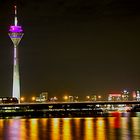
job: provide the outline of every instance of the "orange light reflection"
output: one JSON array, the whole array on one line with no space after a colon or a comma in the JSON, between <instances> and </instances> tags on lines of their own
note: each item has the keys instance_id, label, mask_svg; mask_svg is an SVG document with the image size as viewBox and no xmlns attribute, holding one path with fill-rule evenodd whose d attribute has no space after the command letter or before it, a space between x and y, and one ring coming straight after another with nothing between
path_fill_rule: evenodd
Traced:
<instances>
[{"instance_id":1,"label":"orange light reflection","mask_svg":"<svg viewBox=\"0 0 140 140\"><path fill-rule=\"evenodd\" d=\"M20 139L23 140L28 139L27 133L26 130L27 132L26 125L26 121L27 120L23 119L19 121L21 122L20 126L20 132L19 130L20 134Z\"/></svg>"},{"instance_id":2,"label":"orange light reflection","mask_svg":"<svg viewBox=\"0 0 140 140\"><path fill-rule=\"evenodd\" d=\"M51 129L52 133L51 134L51 139L54 140L60 140L61 135L59 130L61 129L59 129L60 125L59 122L60 124L60 119L58 118L54 118L52 119L51 120L51 127L52 125Z\"/></svg>"},{"instance_id":3,"label":"orange light reflection","mask_svg":"<svg viewBox=\"0 0 140 140\"><path fill-rule=\"evenodd\" d=\"M42 131L41 136L42 134L42 139L45 140L48 138L48 134L47 136L46 133L48 130L47 131L48 118L42 118L41 121Z\"/></svg>"},{"instance_id":4,"label":"orange light reflection","mask_svg":"<svg viewBox=\"0 0 140 140\"><path fill-rule=\"evenodd\" d=\"M3 135L3 130L4 124L2 123L4 123L3 119L0 119L0 136L2 139Z\"/></svg>"},{"instance_id":5,"label":"orange light reflection","mask_svg":"<svg viewBox=\"0 0 140 140\"><path fill-rule=\"evenodd\" d=\"M30 122L30 136L31 140L38 140L38 119L31 119Z\"/></svg>"},{"instance_id":6,"label":"orange light reflection","mask_svg":"<svg viewBox=\"0 0 140 140\"><path fill-rule=\"evenodd\" d=\"M63 140L71 140L72 139L71 128L71 124L70 123L71 119L69 118L63 118Z\"/></svg>"},{"instance_id":7,"label":"orange light reflection","mask_svg":"<svg viewBox=\"0 0 140 140\"><path fill-rule=\"evenodd\" d=\"M111 140L115 139L115 135L114 132L115 134L114 124L114 120L115 118L114 117L110 117L109 120L109 128L108 128L110 133L109 137Z\"/></svg>"},{"instance_id":8,"label":"orange light reflection","mask_svg":"<svg viewBox=\"0 0 140 140\"><path fill-rule=\"evenodd\" d=\"M96 132L97 136L97 140L105 140L106 139L105 136L105 122L103 118L98 118L97 121Z\"/></svg>"},{"instance_id":9,"label":"orange light reflection","mask_svg":"<svg viewBox=\"0 0 140 140\"><path fill-rule=\"evenodd\" d=\"M94 136L93 123L93 118L86 118L85 121L85 135L84 139L87 140L94 140Z\"/></svg>"},{"instance_id":10,"label":"orange light reflection","mask_svg":"<svg viewBox=\"0 0 140 140\"><path fill-rule=\"evenodd\" d=\"M75 121L76 133L76 138L79 139L80 137L80 118L75 118L74 121Z\"/></svg>"}]
</instances>

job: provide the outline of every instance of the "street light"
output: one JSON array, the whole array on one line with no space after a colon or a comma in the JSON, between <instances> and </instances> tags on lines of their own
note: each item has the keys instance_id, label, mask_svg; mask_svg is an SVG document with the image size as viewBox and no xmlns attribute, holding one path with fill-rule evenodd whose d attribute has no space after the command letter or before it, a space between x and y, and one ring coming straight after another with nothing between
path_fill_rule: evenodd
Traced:
<instances>
[{"instance_id":1,"label":"street light","mask_svg":"<svg viewBox=\"0 0 140 140\"><path fill-rule=\"evenodd\" d=\"M22 102L24 102L25 98L23 97L21 97L20 100Z\"/></svg>"},{"instance_id":2,"label":"street light","mask_svg":"<svg viewBox=\"0 0 140 140\"><path fill-rule=\"evenodd\" d=\"M100 94L98 97L99 101L101 98Z\"/></svg>"},{"instance_id":3,"label":"street light","mask_svg":"<svg viewBox=\"0 0 140 140\"><path fill-rule=\"evenodd\" d=\"M68 100L68 96L65 96L63 97L66 102Z\"/></svg>"},{"instance_id":4,"label":"street light","mask_svg":"<svg viewBox=\"0 0 140 140\"><path fill-rule=\"evenodd\" d=\"M90 96L86 96L87 101L90 101Z\"/></svg>"},{"instance_id":5,"label":"street light","mask_svg":"<svg viewBox=\"0 0 140 140\"><path fill-rule=\"evenodd\" d=\"M34 101L35 101L36 98L34 96L31 98L33 102Z\"/></svg>"},{"instance_id":6,"label":"street light","mask_svg":"<svg viewBox=\"0 0 140 140\"><path fill-rule=\"evenodd\" d=\"M90 96L86 96L87 99L90 99Z\"/></svg>"}]
</instances>

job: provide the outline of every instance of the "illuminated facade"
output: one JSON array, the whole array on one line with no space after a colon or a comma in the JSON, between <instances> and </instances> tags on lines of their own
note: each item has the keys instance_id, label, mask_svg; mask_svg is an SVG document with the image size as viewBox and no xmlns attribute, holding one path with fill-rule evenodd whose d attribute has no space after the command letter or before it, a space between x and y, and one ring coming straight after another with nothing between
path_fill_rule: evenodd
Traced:
<instances>
[{"instance_id":1,"label":"illuminated facade","mask_svg":"<svg viewBox=\"0 0 140 140\"><path fill-rule=\"evenodd\" d=\"M14 6L15 10L14 25L10 26L9 33L9 37L10 37L12 41L14 46L14 50L12 51L14 51L13 66L13 86L12 93L12 97L16 97L20 102L20 84L19 69L18 54L18 45L20 42L22 38L24 33L23 32L22 27L18 25L17 15L17 11L16 6Z\"/></svg>"},{"instance_id":2,"label":"illuminated facade","mask_svg":"<svg viewBox=\"0 0 140 140\"><path fill-rule=\"evenodd\" d=\"M118 93L110 93L108 97L108 101L121 101L121 97L122 95Z\"/></svg>"},{"instance_id":3,"label":"illuminated facade","mask_svg":"<svg viewBox=\"0 0 140 140\"><path fill-rule=\"evenodd\" d=\"M133 100L140 101L140 91L138 90L132 92Z\"/></svg>"}]
</instances>

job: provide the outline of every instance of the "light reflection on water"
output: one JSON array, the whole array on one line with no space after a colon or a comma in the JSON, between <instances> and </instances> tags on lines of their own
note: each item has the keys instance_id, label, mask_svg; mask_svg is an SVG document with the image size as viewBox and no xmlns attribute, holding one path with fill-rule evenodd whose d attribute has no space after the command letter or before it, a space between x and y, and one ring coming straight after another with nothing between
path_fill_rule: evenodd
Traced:
<instances>
[{"instance_id":1,"label":"light reflection on water","mask_svg":"<svg viewBox=\"0 0 140 140\"><path fill-rule=\"evenodd\" d=\"M51 119L51 128L52 126L51 131L52 131L51 134L51 139L54 140L60 140L61 136L59 127L60 125L60 119L58 118L53 118L55 119Z\"/></svg>"},{"instance_id":2,"label":"light reflection on water","mask_svg":"<svg viewBox=\"0 0 140 140\"><path fill-rule=\"evenodd\" d=\"M140 140L140 118L132 118L132 126L131 130L133 133L133 139L136 140L134 139L138 140L139 139ZM133 128L133 129L132 130L132 128Z\"/></svg>"},{"instance_id":3,"label":"light reflection on water","mask_svg":"<svg viewBox=\"0 0 140 140\"><path fill-rule=\"evenodd\" d=\"M93 118L85 118L85 129L84 140L94 140L94 135L93 132L94 134L93 127Z\"/></svg>"},{"instance_id":4,"label":"light reflection on water","mask_svg":"<svg viewBox=\"0 0 140 140\"><path fill-rule=\"evenodd\" d=\"M65 118L63 119L63 123L62 130L63 128L62 135L62 139L65 140L71 140L72 138L71 127L72 127L71 123L71 119L69 118Z\"/></svg>"},{"instance_id":5,"label":"light reflection on water","mask_svg":"<svg viewBox=\"0 0 140 140\"><path fill-rule=\"evenodd\" d=\"M105 130L104 126L105 128L105 123L104 118L98 118L97 121L99 123L96 123L96 131L94 132L98 133L96 135L96 139L101 140L105 140L106 139L105 134Z\"/></svg>"},{"instance_id":6,"label":"light reflection on water","mask_svg":"<svg viewBox=\"0 0 140 140\"><path fill-rule=\"evenodd\" d=\"M81 119L79 118L75 118L74 121L76 131L75 135L75 139L77 140L80 139L80 123ZM75 131L74 130L74 132L75 132Z\"/></svg>"},{"instance_id":7,"label":"light reflection on water","mask_svg":"<svg viewBox=\"0 0 140 140\"><path fill-rule=\"evenodd\" d=\"M38 136L39 131L38 130L38 126L39 124L38 119L30 119L30 123L29 121L30 127L30 140L38 140L39 137Z\"/></svg>"},{"instance_id":8,"label":"light reflection on water","mask_svg":"<svg viewBox=\"0 0 140 140\"><path fill-rule=\"evenodd\" d=\"M140 140L140 117L122 117L118 116L120 117L106 117L84 118L30 118L26 119L20 118L16 119L0 119L0 140Z\"/></svg>"}]
</instances>

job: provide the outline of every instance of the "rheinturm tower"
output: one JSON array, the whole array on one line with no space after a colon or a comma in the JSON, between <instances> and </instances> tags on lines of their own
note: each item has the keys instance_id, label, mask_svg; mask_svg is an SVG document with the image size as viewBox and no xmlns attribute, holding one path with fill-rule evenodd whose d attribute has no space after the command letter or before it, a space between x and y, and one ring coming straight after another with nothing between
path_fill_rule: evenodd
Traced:
<instances>
[{"instance_id":1,"label":"rheinturm tower","mask_svg":"<svg viewBox=\"0 0 140 140\"><path fill-rule=\"evenodd\" d=\"M19 68L18 53L18 45L20 42L22 38L24 33L23 32L22 27L18 25L17 14L17 8L18 7L14 6L15 13L14 20L14 25L11 25L9 31L9 36L11 39L13 43L14 47L13 52L14 53L13 60L13 86L12 93L12 97L16 97L20 102L20 83Z\"/></svg>"}]
</instances>

